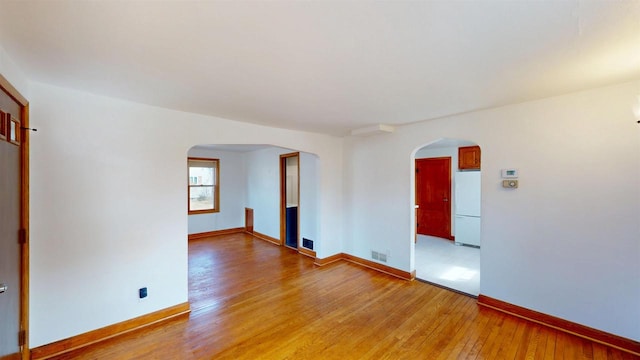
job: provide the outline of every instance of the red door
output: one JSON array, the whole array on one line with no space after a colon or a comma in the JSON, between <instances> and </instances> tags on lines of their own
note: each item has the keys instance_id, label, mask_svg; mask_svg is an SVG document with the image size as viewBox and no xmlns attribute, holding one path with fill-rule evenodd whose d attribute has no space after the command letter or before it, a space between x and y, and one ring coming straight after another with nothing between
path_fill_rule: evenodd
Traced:
<instances>
[{"instance_id":1,"label":"red door","mask_svg":"<svg viewBox=\"0 0 640 360\"><path fill-rule=\"evenodd\" d=\"M451 157L440 158L416 159L416 203L417 207L416 212L417 234L427 235L449 239L453 239L451 235Z\"/></svg>"},{"instance_id":2,"label":"red door","mask_svg":"<svg viewBox=\"0 0 640 360\"><path fill-rule=\"evenodd\" d=\"M0 233L0 359L19 359L21 351L19 341L20 322L21 280L20 270L21 250L19 240L21 201L20 137L21 133L20 124L20 106L7 96L4 92L0 91Z\"/></svg>"}]
</instances>

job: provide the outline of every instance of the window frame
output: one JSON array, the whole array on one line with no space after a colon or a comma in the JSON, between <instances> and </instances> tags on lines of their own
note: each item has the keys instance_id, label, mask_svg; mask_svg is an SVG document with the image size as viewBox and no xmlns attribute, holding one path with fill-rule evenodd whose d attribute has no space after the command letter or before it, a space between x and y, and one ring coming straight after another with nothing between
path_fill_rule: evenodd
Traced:
<instances>
[{"instance_id":1,"label":"window frame","mask_svg":"<svg viewBox=\"0 0 640 360\"><path fill-rule=\"evenodd\" d=\"M220 160L215 158L188 157L187 166L187 203L188 215L215 213L220 212ZM191 160L202 162L211 162L215 172L213 185L191 185L190 176ZM191 200L190 198L191 188L197 188L208 187L212 187L214 200L213 209L195 210L191 210Z\"/></svg>"}]
</instances>

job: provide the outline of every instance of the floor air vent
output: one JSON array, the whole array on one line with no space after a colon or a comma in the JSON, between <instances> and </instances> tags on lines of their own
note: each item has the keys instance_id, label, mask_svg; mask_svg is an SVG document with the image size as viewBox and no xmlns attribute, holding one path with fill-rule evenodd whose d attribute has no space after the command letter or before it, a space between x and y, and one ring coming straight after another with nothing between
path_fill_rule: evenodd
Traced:
<instances>
[{"instance_id":1,"label":"floor air vent","mask_svg":"<svg viewBox=\"0 0 640 360\"><path fill-rule=\"evenodd\" d=\"M387 260L387 256L386 254L375 251L372 251L371 254L372 259L377 260L382 262L386 262Z\"/></svg>"},{"instance_id":2,"label":"floor air vent","mask_svg":"<svg viewBox=\"0 0 640 360\"><path fill-rule=\"evenodd\" d=\"M302 246L308 249L313 250L314 242L315 241L305 238L303 238L302 241Z\"/></svg>"}]
</instances>

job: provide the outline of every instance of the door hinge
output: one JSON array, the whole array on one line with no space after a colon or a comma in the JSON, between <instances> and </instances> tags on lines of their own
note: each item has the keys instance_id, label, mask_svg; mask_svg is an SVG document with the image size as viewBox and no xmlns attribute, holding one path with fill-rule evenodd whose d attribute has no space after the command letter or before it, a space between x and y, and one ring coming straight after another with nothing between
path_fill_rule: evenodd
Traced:
<instances>
[{"instance_id":1,"label":"door hinge","mask_svg":"<svg viewBox=\"0 0 640 360\"><path fill-rule=\"evenodd\" d=\"M26 331L24 330L20 330L18 334L18 338L19 346L24 346L26 343Z\"/></svg>"},{"instance_id":2,"label":"door hinge","mask_svg":"<svg viewBox=\"0 0 640 360\"><path fill-rule=\"evenodd\" d=\"M26 242L26 229L23 228L19 230L18 242L21 244L25 244Z\"/></svg>"}]
</instances>

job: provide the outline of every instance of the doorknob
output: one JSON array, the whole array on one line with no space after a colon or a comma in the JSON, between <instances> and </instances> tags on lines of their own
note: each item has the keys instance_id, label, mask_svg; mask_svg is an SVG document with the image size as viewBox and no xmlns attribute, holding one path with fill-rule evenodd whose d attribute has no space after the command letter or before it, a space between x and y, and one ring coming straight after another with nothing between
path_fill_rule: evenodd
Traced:
<instances>
[{"instance_id":1,"label":"doorknob","mask_svg":"<svg viewBox=\"0 0 640 360\"><path fill-rule=\"evenodd\" d=\"M448 202L448 198L444 198L443 200L444 202Z\"/></svg>"},{"instance_id":2,"label":"doorknob","mask_svg":"<svg viewBox=\"0 0 640 360\"><path fill-rule=\"evenodd\" d=\"M0 293L3 293L7 291L8 290L8 286L5 284L0 284Z\"/></svg>"}]
</instances>

